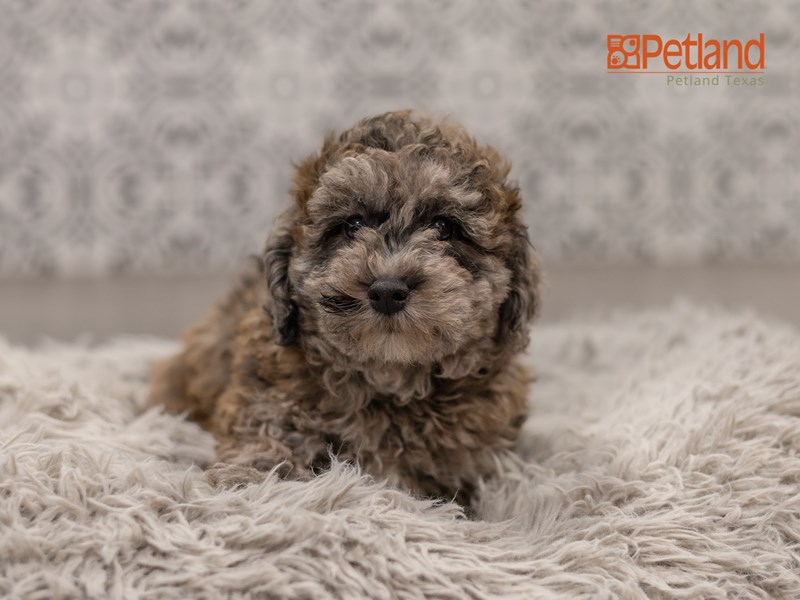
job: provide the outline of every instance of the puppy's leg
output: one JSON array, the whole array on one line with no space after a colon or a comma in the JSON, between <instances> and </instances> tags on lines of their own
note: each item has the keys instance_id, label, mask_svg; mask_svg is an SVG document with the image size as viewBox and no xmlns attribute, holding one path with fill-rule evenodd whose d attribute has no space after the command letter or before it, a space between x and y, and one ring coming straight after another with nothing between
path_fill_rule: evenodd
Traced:
<instances>
[{"instance_id":1,"label":"puppy's leg","mask_svg":"<svg viewBox=\"0 0 800 600\"><path fill-rule=\"evenodd\" d=\"M205 481L212 487L221 489L238 488L253 484L257 484L263 482L266 478L268 474L251 467L240 465L224 463L218 463L205 470L204 477Z\"/></svg>"},{"instance_id":2,"label":"puppy's leg","mask_svg":"<svg viewBox=\"0 0 800 600\"><path fill-rule=\"evenodd\" d=\"M309 446L314 439L313 435L289 435L288 430L292 428L283 424L285 419L278 412L257 416L250 405L254 391L246 385L239 384L231 387L221 396L209 421L217 441L216 453L219 462L209 469L206 478L212 485L227 487L263 481L267 473L275 469L279 477L304 480L313 477L311 461L307 460ZM293 447L290 440L301 441Z\"/></svg>"},{"instance_id":3,"label":"puppy's leg","mask_svg":"<svg viewBox=\"0 0 800 600\"><path fill-rule=\"evenodd\" d=\"M215 409L215 404L231 381L236 336L239 324L244 314L261 305L258 296L258 291L261 280L261 265L255 262L240 277L233 289L212 310L203 321L188 331L183 337L184 345L178 354L163 361L157 367L146 406L163 405L168 412L177 413L188 411L190 418L200 422L205 428L210 429L208 421Z\"/></svg>"},{"instance_id":4,"label":"puppy's leg","mask_svg":"<svg viewBox=\"0 0 800 600\"><path fill-rule=\"evenodd\" d=\"M213 486L227 488L262 482L270 471L274 470L280 477L301 480L309 480L313 475L312 470L287 446L279 441L264 435L249 440L240 436L226 436L218 439L217 455L220 462L207 469L205 477L207 482Z\"/></svg>"},{"instance_id":5,"label":"puppy's leg","mask_svg":"<svg viewBox=\"0 0 800 600\"><path fill-rule=\"evenodd\" d=\"M175 414L187 411L189 419L200 422L203 426L213 410L214 401L225 385L225 374L221 370L209 369L203 370L199 369L204 356L220 353L218 348L194 345L174 356L164 360L157 365L147 401L147 407L163 405L166 411ZM186 338L192 338L190 333Z\"/></svg>"}]
</instances>

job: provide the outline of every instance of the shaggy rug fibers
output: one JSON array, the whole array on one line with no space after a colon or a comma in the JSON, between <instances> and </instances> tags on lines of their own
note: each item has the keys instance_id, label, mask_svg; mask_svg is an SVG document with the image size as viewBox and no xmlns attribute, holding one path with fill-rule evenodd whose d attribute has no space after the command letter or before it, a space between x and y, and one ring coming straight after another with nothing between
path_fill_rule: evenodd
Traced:
<instances>
[{"instance_id":1,"label":"shaggy rug fibers","mask_svg":"<svg viewBox=\"0 0 800 600\"><path fill-rule=\"evenodd\" d=\"M195 426L170 415L140 411L153 361L174 349L174 342L130 338L99 346L47 344L32 351L0 343L0 596L12 598L237 598L800 598L800 334L787 325L769 323L753 315L677 305L665 310L538 326L531 354L538 376L518 457L498 464L499 476L483 486L474 519L466 519L456 505L419 500L386 487L341 463L309 484L275 479L234 491L210 490L196 465L212 460L212 439Z\"/></svg>"}]
</instances>

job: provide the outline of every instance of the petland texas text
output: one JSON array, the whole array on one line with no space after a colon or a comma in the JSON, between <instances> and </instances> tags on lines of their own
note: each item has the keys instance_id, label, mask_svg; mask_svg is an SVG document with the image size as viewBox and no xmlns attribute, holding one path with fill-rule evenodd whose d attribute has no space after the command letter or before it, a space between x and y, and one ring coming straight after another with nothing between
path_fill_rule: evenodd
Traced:
<instances>
[{"instance_id":1,"label":"petland texas text","mask_svg":"<svg viewBox=\"0 0 800 600\"><path fill-rule=\"evenodd\" d=\"M694 35L689 32L684 39L665 39L656 34L630 35L611 34L607 36L607 68L609 73L665 74L667 86L717 86L721 84L739 87L758 87L764 85L765 60L765 36L763 32L750 40L705 38L701 32Z\"/></svg>"}]
</instances>

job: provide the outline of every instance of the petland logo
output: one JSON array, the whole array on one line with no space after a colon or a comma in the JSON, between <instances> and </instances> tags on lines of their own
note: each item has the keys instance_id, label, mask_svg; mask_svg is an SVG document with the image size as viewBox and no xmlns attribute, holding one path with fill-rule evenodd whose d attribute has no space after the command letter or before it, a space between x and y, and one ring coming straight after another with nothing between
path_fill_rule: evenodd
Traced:
<instances>
[{"instance_id":1,"label":"petland logo","mask_svg":"<svg viewBox=\"0 0 800 600\"><path fill-rule=\"evenodd\" d=\"M722 75L722 81L729 86L763 86L765 66L765 34L761 33L755 38L745 41L737 39L723 40L705 39L701 32L694 36L690 32L683 40L673 39L664 40L661 36L652 34L638 35L607 35L607 68L609 73L632 73L667 74L666 86L718 86Z\"/></svg>"}]
</instances>

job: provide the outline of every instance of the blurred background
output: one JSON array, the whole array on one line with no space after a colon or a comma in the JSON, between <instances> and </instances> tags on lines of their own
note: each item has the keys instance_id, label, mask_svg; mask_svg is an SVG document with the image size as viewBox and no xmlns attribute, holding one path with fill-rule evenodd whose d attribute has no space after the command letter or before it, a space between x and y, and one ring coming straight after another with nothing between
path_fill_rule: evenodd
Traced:
<instances>
[{"instance_id":1,"label":"blurred background","mask_svg":"<svg viewBox=\"0 0 800 600\"><path fill-rule=\"evenodd\" d=\"M202 315L248 254L258 253L277 213L287 204L292 164L317 148L326 130L345 128L362 117L397 108L416 107L455 118L510 158L523 194L532 241L542 256L548 278L542 319L553 319L577 312L664 304L676 297L753 308L800 324L800 2L792 0L623 1L329 0L194 1L190 0L0 0L0 333L15 341L33 342L45 336L68 339L87 333L96 340L120 333L174 335ZM606 34L651 33L680 38L699 31L718 38L767 36L764 87L667 87L665 76L606 74Z\"/></svg>"}]
</instances>

